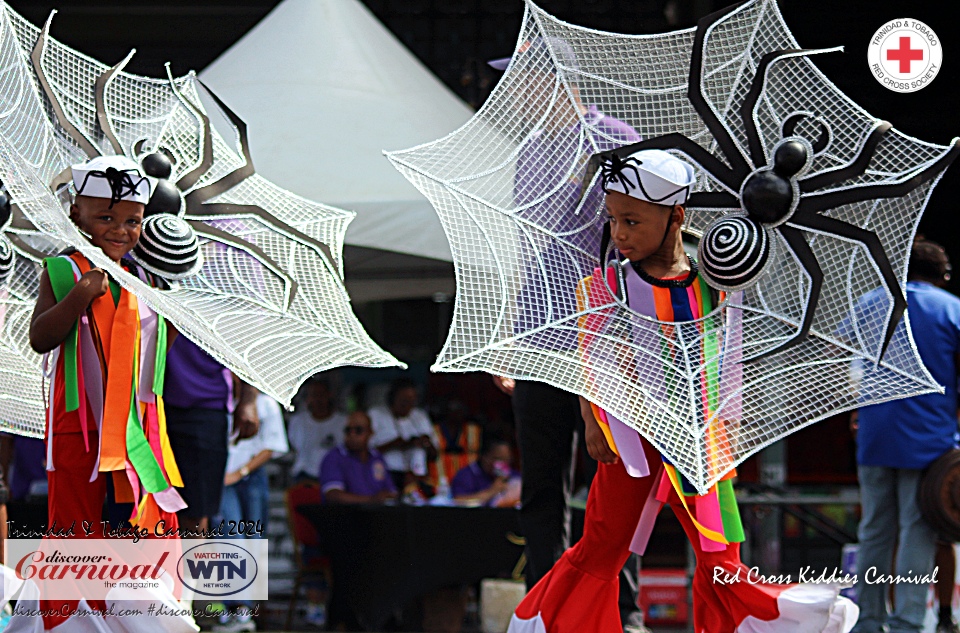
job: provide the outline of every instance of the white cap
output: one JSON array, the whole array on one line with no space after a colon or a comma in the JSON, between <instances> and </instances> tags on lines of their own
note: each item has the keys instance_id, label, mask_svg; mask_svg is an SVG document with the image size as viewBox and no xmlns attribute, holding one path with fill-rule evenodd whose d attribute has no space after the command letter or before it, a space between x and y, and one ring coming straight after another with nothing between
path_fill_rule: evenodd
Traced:
<instances>
[{"instance_id":1,"label":"white cap","mask_svg":"<svg viewBox=\"0 0 960 633\"><path fill-rule=\"evenodd\" d=\"M116 200L127 200L147 204L151 193L151 184L138 165L132 159L119 155L96 157L80 164L71 166L74 186L78 195Z\"/></svg>"},{"instance_id":2,"label":"white cap","mask_svg":"<svg viewBox=\"0 0 960 633\"><path fill-rule=\"evenodd\" d=\"M616 158L606 159L601 163L602 186L605 192L615 191L638 199L661 205L672 206L686 202L695 179L695 170L690 164L662 150L650 149L638 151L623 159Z\"/></svg>"}]
</instances>

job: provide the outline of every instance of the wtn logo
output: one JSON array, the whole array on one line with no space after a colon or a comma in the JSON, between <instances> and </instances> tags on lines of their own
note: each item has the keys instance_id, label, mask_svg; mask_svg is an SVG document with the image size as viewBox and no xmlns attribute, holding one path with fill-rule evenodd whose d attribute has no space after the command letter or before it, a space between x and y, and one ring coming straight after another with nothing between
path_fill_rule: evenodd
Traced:
<instances>
[{"instance_id":1,"label":"wtn logo","mask_svg":"<svg viewBox=\"0 0 960 633\"><path fill-rule=\"evenodd\" d=\"M206 541L186 549L178 561L177 574L184 586L201 595L216 597L235 596L253 585L258 576L259 568L258 560L251 551L237 544L220 541ZM261 555L266 555L265 548Z\"/></svg>"},{"instance_id":2,"label":"wtn logo","mask_svg":"<svg viewBox=\"0 0 960 633\"><path fill-rule=\"evenodd\" d=\"M237 564L228 560L217 561L207 560L195 560L187 559L186 561L190 576L195 579L212 580L220 581L226 578L231 580L235 578L247 579L247 560L242 560ZM211 578L215 570L216 572L216 578Z\"/></svg>"}]
</instances>

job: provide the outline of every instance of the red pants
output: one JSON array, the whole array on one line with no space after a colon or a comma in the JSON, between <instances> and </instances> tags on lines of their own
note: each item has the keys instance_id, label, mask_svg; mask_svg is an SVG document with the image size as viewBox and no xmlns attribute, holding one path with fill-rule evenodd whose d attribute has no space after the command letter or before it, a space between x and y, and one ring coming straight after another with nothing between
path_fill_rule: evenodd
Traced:
<instances>
[{"instance_id":1,"label":"red pants","mask_svg":"<svg viewBox=\"0 0 960 633\"><path fill-rule=\"evenodd\" d=\"M74 538L85 538L84 521L92 533L91 538L102 538L101 521L106 491L106 478L109 473L100 473L93 482L88 481L95 466L99 441L98 432L95 428L88 431L89 453L85 449L82 432L53 434L53 463L56 470L48 471L48 529L65 532L73 526ZM43 615L44 628L49 629L64 622L77 607L79 600L46 600L40 599L40 609L45 611L59 609L60 615ZM88 600L92 609L106 609L106 603L101 600Z\"/></svg>"},{"instance_id":2,"label":"red pants","mask_svg":"<svg viewBox=\"0 0 960 633\"><path fill-rule=\"evenodd\" d=\"M647 441L643 441L645 456L655 474L641 478L630 477L621 463L608 466L600 464L588 498L583 538L566 552L548 574L534 587L517 608L516 617L525 620L540 615L548 633L622 633L617 601L619 588L618 574L629 555L629 547L651 487L659 481L660 456ZM722 552L702 552L699 534L678 499L674 498L671 504L696 553L697 565L693 581L695 632L732 633L746 616L752 615L761 620L769 620L778 617L776 597L783 587L747 583L747 570L740 561L738 544L731 544ZM728 574L735 574L739 568L741 581L729 584L714 582L714 574L722 570Z\"/></svg>"}]
</instances>

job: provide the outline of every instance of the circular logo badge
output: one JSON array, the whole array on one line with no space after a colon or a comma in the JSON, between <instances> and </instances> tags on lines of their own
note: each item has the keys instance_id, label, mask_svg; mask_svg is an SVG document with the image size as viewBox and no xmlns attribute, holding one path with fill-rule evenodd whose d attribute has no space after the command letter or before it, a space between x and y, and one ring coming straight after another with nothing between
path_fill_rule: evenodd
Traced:
<instances>
[{"instance_id":1,"label":"circular logo badge","mask_svg":"<svg viewBox=\"0 0 960 633\"><path fill-rule=\"evenodd\" d=\"M868 61L871 72L878 82L891 90L903 93L914 92L928 85L936 76L940 69L942 58L942 49L940 40L931 28L918 20L905 18L890 21L878 29L870 41L868 49Z\"/></svg>"},{"instance_id":2,"label":"circular logo badge","mask_svg":"<svg viewBox=\"0 0 960 633\"><path fill-rule=\"evenodd\" d=\"M221 541L212 541L194 546L185 551L180 558L177 565L177 574L183 585L198 594L206 596L222 597L237 594L253 584L258 572L258 565L255 556L248 550L238 545Z\"/></svg>"}]
</instances>

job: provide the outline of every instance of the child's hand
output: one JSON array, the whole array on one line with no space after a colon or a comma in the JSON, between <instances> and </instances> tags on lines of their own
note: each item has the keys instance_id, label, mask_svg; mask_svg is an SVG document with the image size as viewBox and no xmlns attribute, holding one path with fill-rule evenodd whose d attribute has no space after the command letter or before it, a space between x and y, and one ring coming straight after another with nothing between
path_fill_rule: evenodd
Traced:
<instances>
[{"instance_id":1,"label":"child's hand","mask_svg":"<svg viewBox=\"0 0 960 633\"><path fill-rule=\"evenodd\" d=\"M88 303L105 294L109 291L109 283L107 275L100 268L94 268L82 275L75 287L88 299Z\"/></svg>"},{"instance_id":2,"label":"child's hand","mask_svg":"<svg viewBox=\"0 0 960 633\"><path fill-rule=\"evenodd\" d=\"M618 456L611 449L603 432L595 421L594 423L585 426L585 441L588 453L590 457L603 464L614 464L618 462Z\"/></svg>"},{"instance_id":3,"label":"child's hand","mask_svg":"<svg viewBox=\"0 0 960 633\"><path fill-rule=\"evenodd\" d=\"M585 442L588 453L593 459L601 463L608 464L616 464L619 458L616 453L610 448L605 435L594 417L592 409L589 402L581 396L580 401L581 415L584 422Z\"/></svg>"}]
</instances>

